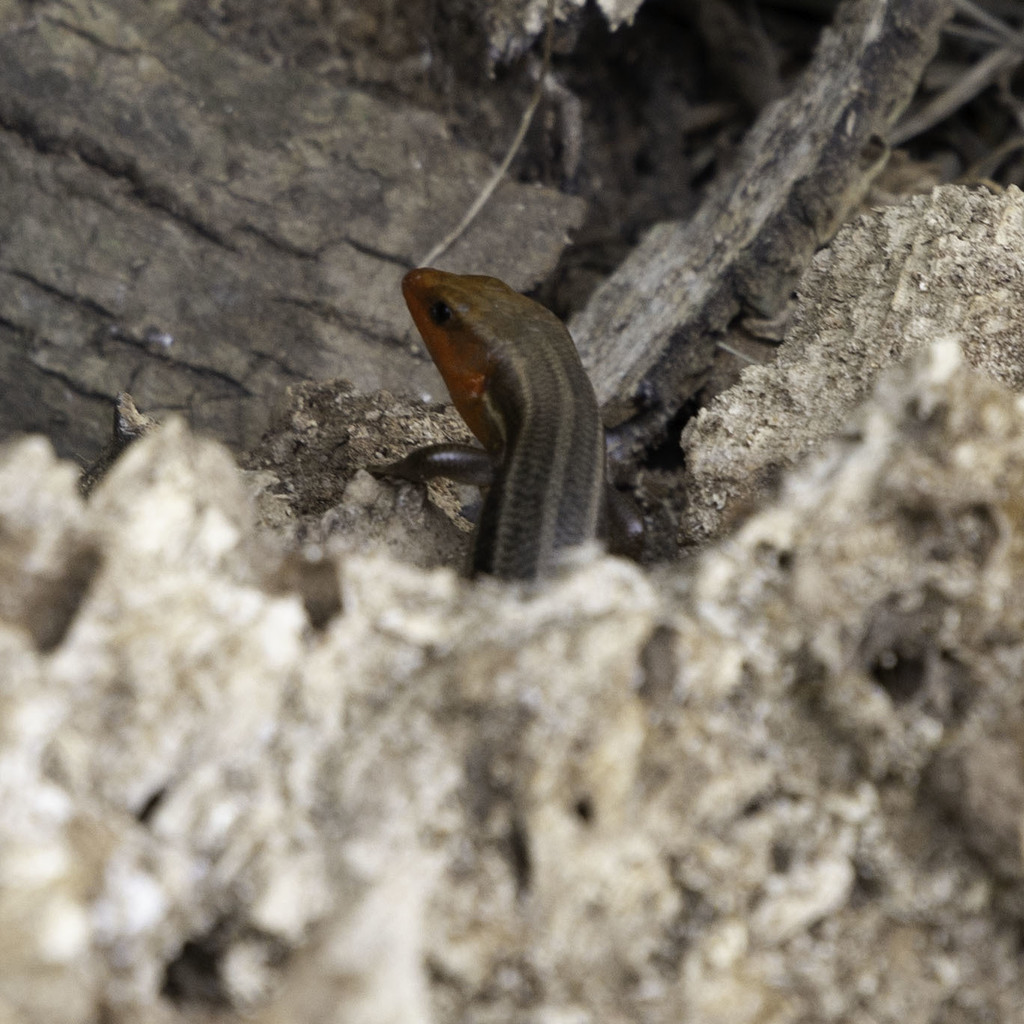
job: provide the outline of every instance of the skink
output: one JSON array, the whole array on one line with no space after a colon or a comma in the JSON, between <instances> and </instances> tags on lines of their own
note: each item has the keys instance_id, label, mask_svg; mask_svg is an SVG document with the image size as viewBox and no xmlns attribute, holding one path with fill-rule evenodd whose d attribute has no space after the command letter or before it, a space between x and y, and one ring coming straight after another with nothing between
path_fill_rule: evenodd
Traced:
<instances>
[{"instance_id":1,"label":"skink","mask_svg":"<svg viewBox=\"0 0 1024 1024\"><path fill-rule=\"evenodd\" d=\"M636 536L639 525L628 522L617 494L606 482L604 432L595 395L568 330L553 313L493 277L455 274L423 267L405 275L402 292L416 326L444 380L457 409L484 449L447 443L422 449L378 471L419 481L438 475L488 488L474 539L472 571L509 579L528 580L551 573L561 550L588 542L612 526L621 534Z\"/></svg>"}]
</instances>

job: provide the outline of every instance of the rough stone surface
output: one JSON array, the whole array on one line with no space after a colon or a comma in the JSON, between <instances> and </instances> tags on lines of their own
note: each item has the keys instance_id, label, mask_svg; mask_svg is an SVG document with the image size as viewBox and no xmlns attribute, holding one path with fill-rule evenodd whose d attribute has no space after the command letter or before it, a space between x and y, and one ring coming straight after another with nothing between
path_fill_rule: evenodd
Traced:
<instances>
[{"instance_id":1,"label":"rough stone surface","mask_svg":"<svg viewBox=\"0 0 1024 1024\"><path fill-rule=\"evenodd\" d=\"M246 488L226 451L172 421L133 444L83 503L69 468L33 439L0 452L0 554L4 583L0 654L0 1019L18 1024L249 1019L268 1024L340 1021L720 1022L970 1022L1018 1020L1024 1004L1021 962L1024 673L1024 400L966 366L949 339L882 380L847 432L783 481L778 501L687 565L650 574L614 558L585 558L547 586L521 589L398 564L383 555L327 557L341 605L315 627L283 575L284 556L255 527ZM65 625L40 637L31 623L42 575ZM96 551L85 579L73 571L84 547Z\"/></svg>"},{"instance_id":2,"label":"rough stone surface","mask_svg":"<svg viewBox=\"0 0 1024 1024\"><path fill-rule=\"evenodd\" d=\"M1018 390L1024 386L1024 194L1013 186L1001 195L949 185L864 216L841 230L831 245L818 254L799 288L800 300L775 361L745 370L739 383L715 399L684 429L682 443L686 456L689 503L680 537L687 544L699 544L719 535L755 507L784 471L834 436L884 371L939 338L955 338L971 363Z\"/></svg>"}]
</instances>

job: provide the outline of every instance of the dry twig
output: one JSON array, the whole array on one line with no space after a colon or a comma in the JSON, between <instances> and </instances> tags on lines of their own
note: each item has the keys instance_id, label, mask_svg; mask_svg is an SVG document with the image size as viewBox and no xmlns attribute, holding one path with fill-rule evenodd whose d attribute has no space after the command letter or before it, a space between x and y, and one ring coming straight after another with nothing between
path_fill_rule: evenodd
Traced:
<instances>
[{"instance_id":1,"label":"dry twig","mask_svg":"<svg viewBox=\"0 0 1024 1024\"><path fill-rule=\"evenodd\" d=\"M421 265L430 265L454 243L466 230L486 204L506 173L524 139L544 93L545 80L550 68L554 22L554 0L548 0L545 34L541 67L536 86L529 102L523 113L519 127L503 159L458 224L422 258Z\"/></svg>"}]
</instances>

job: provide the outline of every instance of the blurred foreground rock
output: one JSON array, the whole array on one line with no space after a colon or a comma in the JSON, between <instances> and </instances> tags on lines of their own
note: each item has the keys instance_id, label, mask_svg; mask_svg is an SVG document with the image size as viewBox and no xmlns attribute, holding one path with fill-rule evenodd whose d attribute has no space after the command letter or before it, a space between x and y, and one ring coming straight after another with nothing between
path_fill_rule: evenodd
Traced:
<instances>
[{"instance_id":1,"label":"blurred foreground rock","mask_svg":"<svg viewBox=\"0 0 1024 1024\"><path fill-rule=\"evenodd\" d=\"M785 479L778 502L686 566L652 574L611 558L584 560L546 588L520 590L398 564L381 555L324 555L341 607L312 626L286 554L252 524L249 498L227 452L172 421L134 444L83 503L72 470L35 438L2 449L0 467L0 1019L18 1024L249 1019L264 1023L452 1021L610 1022L1011 1021L1024 1007L1021 959L1024 676L1024 400L964 365L955 342L944 341L883 381L843 436Z\"/></svg>"}]
</instances>

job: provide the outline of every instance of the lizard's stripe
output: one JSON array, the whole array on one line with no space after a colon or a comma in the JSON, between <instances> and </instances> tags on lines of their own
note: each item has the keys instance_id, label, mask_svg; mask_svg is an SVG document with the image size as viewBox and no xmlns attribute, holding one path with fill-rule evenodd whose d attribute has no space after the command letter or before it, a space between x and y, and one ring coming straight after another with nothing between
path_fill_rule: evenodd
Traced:
<instances>
[{"instance_id":1,"label":"lizard's stripe","mask_svg":"<svg viewBox=\"0 0 1024 1024\"><path fill-rule=\"evenodd\" d=\"M514 351L507 353L488 390L488 409L504 438L505 458L486 502L476 549L476 568L502 576L531 577L550 569L557 548L581 543L595 536L604 480L603 431L595 401L587 401L589 386L576 359L567 333L562 347L553 346L549 330L532 337L524 337Z\"/></svg>"},{"instance_id":2,"label":"lizard's stripe","mask_svg":"<svg viewBox=\"0 0 1024 1024\"><path fill-rule=\"evenodd\" d=\"M402 286L409 308L461 414L494 461L494 473L483 504L474 546L473 569L506 578L530 579L548 573L554 567L558 550L596 538L601 510L607 501L603 428L594 392L568 331L555 315L492 277L452 274L423 267L406 275ZM432 470L442 465L438 451L429 455Z\"/></svg>"}]
</instances>

